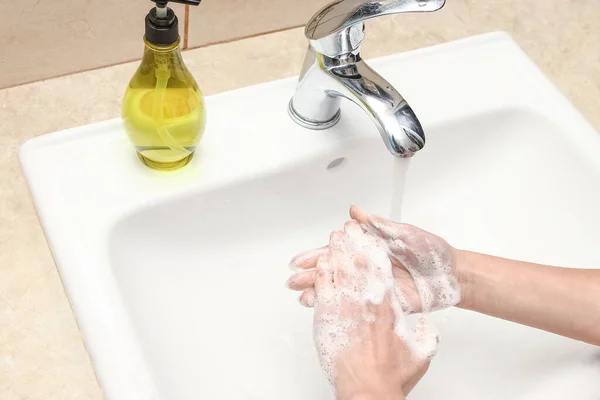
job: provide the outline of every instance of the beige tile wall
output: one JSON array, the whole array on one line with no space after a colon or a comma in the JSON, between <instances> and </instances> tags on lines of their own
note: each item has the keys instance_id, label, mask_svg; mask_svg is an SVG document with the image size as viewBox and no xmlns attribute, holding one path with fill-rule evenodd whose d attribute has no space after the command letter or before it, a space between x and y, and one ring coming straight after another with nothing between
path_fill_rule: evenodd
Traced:
<instances>
[{"instance_id":1,"label":"beige tile wall","mask_svg":"<svg viewBox=\"0 0 600 400\"><path fill-rule=\"evenodd\" d=\"M334 0L204 0L199 8L190 7L189 47L196 47L225 40L250 36L260 33L275 31L291 27L304 25L312 15L322 7Z\"/></svg>"},{"instance_id":2,"label":"beige tile wall","mask_svg":"<svg viewBox=\"0 0 600 400\"><path fill-rule=\"evenodd\" d=\"M0 88L8 87L34 81L138 59L141 55L145 13L153 6L149 0L0 0L0 15L2 19L0 26ZM301 25L322 5L326 4L331 0L204 0L199 7L190 7L189 46L196 47ZM185 7L175 4L173 6L180 18L180 34L184 36Z\"/></svg>"},{"instance_id":3,"label":"beige tile wall","mask_svg":"<svg viewBox=\"0 0 600 400\"><path fill-rule=\"evenodd\" d=\"M143 49L142 40L144 28L144 16L152 6L150 1L132 0L0 0L0 13L2 20L0 27L0 88L123 62L139 58ZM184 16L184 6L175 8Z\"/></svg>"}]
</instances>

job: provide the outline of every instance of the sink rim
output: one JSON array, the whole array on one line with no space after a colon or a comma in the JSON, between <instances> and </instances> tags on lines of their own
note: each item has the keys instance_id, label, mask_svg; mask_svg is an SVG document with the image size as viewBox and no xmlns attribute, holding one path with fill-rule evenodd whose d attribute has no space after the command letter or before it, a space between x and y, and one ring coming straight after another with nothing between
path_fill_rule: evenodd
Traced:
<instances>
[{"instance_id":1,"label":"sink rim","mask_svg":"<svg viewBox=\"0 0 600 400\"><path fill-rule=\"evenodd\" d=\"M293 94L296 78L280 80L207 97L207 106L216 110L217 116L210 118L198 161L185 170L165 174L149 170L138 162L124 135L119 136L121 121L116 119L46 135L29 140L20 148L20 159L40 219L100 382L107 399L159 398L117 287L108 258L108 240L111 228L137 208L194 191L208 190L291 164L315 155L341 148L349 140L361 140L377 133L365 117L355 125L368 127L349 137L307 132L298 127L290 129L296 146L277 147L278 151L250 165L237 161L251 159L242 147L225 155L227 139L210 133L215 129L210 121L219 120L219 103L269 88L272 93L283 91ZM371 60L370 64L385 77L391 64L406 81L399 89L410 101L426 130L430 126L500 108L520 107L546 116L564 130L568 128L579 151L595 165L600 166L600 159L594 156L600 147L600 137L581 115L547 79L505 32L480 35L449 43ZM100 149L114 150L109 157L115 163L99 173L97 163L75 171L71 168L84 160L73 154L73 148L90 157ZM287 101L282 101L276 119L287 127L293 126L287 115ZM105 184L92 195L83 192L92 188L85 179ZM284 142L272 135L264 137L261 143L271 145ZM331 131L339 132L347 128L343 120ZM435 65L444 65L445 71L434 76ZM80 221L91 212L93 216L83 226ZM76 237L82 246L70 245ZM228 171L217 172L225 166L233 166ZM98 181L88 178L96 176L103 178ZM343 112L351 106L343 104ZM469 60L478 65L466 65ZM80 181L80 186L68 185ZM88 269L79 268L84 263Z\"/></svg>"}]
</instances>

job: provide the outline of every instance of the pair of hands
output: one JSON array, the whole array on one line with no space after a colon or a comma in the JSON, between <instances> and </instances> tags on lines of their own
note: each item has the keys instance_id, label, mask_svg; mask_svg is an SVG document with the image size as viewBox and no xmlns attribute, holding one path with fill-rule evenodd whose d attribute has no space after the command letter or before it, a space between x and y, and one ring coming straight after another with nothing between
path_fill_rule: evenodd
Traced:
<instances>
[{"instance_id":1,"label":"pair of hands","mask_svg":"<svg viewBox=\"0 0 600 400\"><path fill-rule=\"evenodd\" d=\"M462 298L456 259L457 251L441 238L411 225L396 223L383 218L371 215L356 207L350 209L351 220L346 223L343 231L332 232L328 246L300 254L292 259L291 265L297 272L288 281L288 288L301 292L300 303L307 307L314 307L314 338L321 364L334 387L338 399L403 399L423 376L435 351L439 338L431 331L426 319L420 319L414 331L406 329L405 314L432 311L458 304Z\"/></svg>"}]
</instances>

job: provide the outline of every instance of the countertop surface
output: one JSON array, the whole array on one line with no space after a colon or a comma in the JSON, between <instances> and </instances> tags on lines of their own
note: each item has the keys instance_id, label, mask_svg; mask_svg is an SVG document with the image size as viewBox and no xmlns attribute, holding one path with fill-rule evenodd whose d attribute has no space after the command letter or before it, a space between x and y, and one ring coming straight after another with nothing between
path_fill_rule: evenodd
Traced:
<instances>
[{"instance_id":1,"label":"countertop surface","mask_svg":"<svg viewBox=\"0 0 600 400\"><path fill-rule=\"evenodd\" d=\"M96 381L91 363L39 223L18 163L18 148L25 140L38 135L120 116L122 94L138 63L130 63L34 83L0 91L0 265L0 398L4 400L102 399L102 393ZM527 2L516 0L448 0L447 6L439 13L423 15L402 15L382 18L368 23L366 40L363 47L365 59L449 41L480 33L501 30L508 31L525 51L596 128L600 129L600 27L600 8L595 0L534 0ZM294 75L299 72L306 47L301 28L188 51L184 55L186 63L207 95Z\"/></svg>"}]
</instances>

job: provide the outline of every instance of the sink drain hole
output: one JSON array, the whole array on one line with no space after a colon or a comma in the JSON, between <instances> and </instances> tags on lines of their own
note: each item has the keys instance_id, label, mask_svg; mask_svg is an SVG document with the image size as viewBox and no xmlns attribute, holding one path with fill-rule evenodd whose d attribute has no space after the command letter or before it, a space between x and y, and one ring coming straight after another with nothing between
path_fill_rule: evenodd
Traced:
<instances>
[{"instance_id":1,"label":"sink drain hole","mask_svg":"<svg viewBox=\"0 0 600 400\"><path fill-rule=\"evenodd\" d=\"M340 166L347 161L346 157L339 157L330 162L327 167L327 170L330 170L336 168Z\"/></svg>"}]
</instances>

